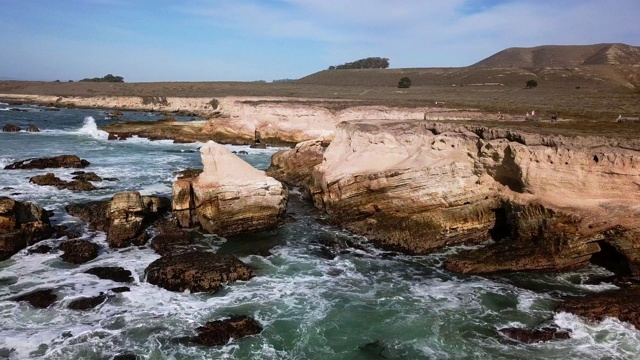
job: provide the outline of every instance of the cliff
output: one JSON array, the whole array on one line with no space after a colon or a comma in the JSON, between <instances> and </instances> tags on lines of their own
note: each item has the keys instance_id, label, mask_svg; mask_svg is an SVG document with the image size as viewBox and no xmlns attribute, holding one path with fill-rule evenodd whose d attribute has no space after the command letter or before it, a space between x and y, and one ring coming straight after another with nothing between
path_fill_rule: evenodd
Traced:
<instances>
[{"instance_id":1,"label":"cliff","mask_svg":"<svg viewBox=\"0 0 640 360\"><path fill-rule=\"evenodd\" d=\"M424 254L447 246L468 243L481 243L493 237L494 242L487 246L451 257L446 265L451 270L467 273L481 273L515 270L564 270L580 267L596 260L624 275L638 275L640 243L636 240L640 210L638 206L640 177L640 143L632 140L626 142L596 137L568 137L521 132L471 125L425 121L351 121L338 124L335 139L324 153L322 163L314 168L309 189L317 207L325 210L339 224L374 241L384 247L415 254Z\"/></svg>"}]
</instances>

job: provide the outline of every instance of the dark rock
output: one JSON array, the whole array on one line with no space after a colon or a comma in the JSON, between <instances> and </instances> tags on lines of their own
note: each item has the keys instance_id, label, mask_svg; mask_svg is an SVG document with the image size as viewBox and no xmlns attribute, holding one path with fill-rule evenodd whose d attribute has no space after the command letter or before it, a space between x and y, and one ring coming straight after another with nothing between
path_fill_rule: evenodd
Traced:
<instances>
[{"instance_id":1,"label":"dark rock","mask_svg":"<svg viewBox=\"0 0 640 360\"><path fill-rule=\"evenodd\" d=\"M91 164L87 160L81 159L74 155L61 155L56 157L46 158L32 158L20 161L8 165L3 168L9 170L14 169L33 169L56 168L83 168Z\"/></svg>"},{"instance_id":2,"label":"dark rock","mask_svg":"<svg viewBox=\"0 0 640 360\"><path fill-rule=\"evenodd\" d=\"M40 245L28 250L30 251L27 252L30 254L38 253L36 254L44 254L48 253L52 250L51 246L47 245Z\"/></svg>"},{"instance_id":3,"label":"dark rock","mask_svg":"<svg viewBox=\"0 0 640 360\"><path fill-rule=\"evenodd\" d=\"M21 131L21 128L19 126L12 124L5 124L3 127L2 131L5 132L17 132Z\"/></svg>"},{"instance_id":4,"label":"dark rock","mask_svg":"<svg viewBox=\"0 0 640 360\"><path fill-rule=\"evenodd\" d=\"M118 282L128 283L133 282L133 278L130 271L126 270L121 267L95 267L84 272L90 274L97 276L101 279L106 279Z\"/></svg>"},{"instance_id":5,"label":"dark rock","mask_svg":"<svg viewBox=\"0 0 640 360\"><path fill-rule=\"evenodd\" d=\"M7 259L26 247L44 239L50 238L54 231L50 224L48 216L45 210L38 206L28 202L19 202L7 197L0 197L0 261Z\"/></svg>"},{"instance_id":6,"label":"dark rock","mask_svg":"<svg viewBox=\"0 0 640 360\"><path fill-rule=\"evenodd\" d=\"M212 322L208 322L203 326L197 328L198 334L190 339L194 343L207 346L221 346L227 344L232 338L237 340L247 336L259 334L263 330L261 325L255 319L245 316L238 316L223 320L217 320Z\"/></svg>"},{"instance_id":7,"label":"dark rock","mask_svg":"<svg viewBox=\"0 0 640 360\"><path fill-rule=\"evenodd\" d=\"M103 181L118 181L118 178L110 177L106 177L108 178L102 178Z\"/></svg>"},{"instance_id":8,"label":"dark rock","mask_svg":"<svg viewBox=\"0 0 640 360\"><path fill-rule=\"evenodd\" d=\"M57 300L57 295L53 294L53 289L43 289L26 294L16 297L15 297L10 300L17 301L25 301L29 303L33 306L37 308L47 308Z\"/></svg>"},{"instance_id":9,"label":"dark rock","mask_svg":"<svg viewBox=\"0 0 640 360\"><path fill-rule=\"evenodd\" d=\"M98 255L99 246L98 245L87 240L78 239L80 240L70 240L66 241L60 245L60 249L65 252L62 256L63 261L74 264L80 264L85 263L96 258Z\"/></svg>"},{"instance_id":10,"label":"dark rock","mask_svg":"<svg viewBox=\"0 0 640 360\"><path fill-rule=\"evenodd\" d=\"M569 339L571 331L567 329L561 329L553 327L545 327L538 329L510 328L499 329L498 332L503 335L511 339L524 343L529 344L542 342L546 342L552 340Z\"/></svg>"},{"instance_id":11,"label":"dark rock","mask_svg":"<svg viewBox=\"0 0 640 360\"><path fill-rule=\"evenodd\" d=\"M193 292L215 292L225 283L241 280L250 280L254 275L253 270L234 256L226 255L219 255L207 252L195 251L176 255L165 256L151 263L145 271L147 282L159 286L171 291L183 291L188 289Z\"/></svg>"},{"instance_id":12,"label":"dark rock","mask_svg":"<svg viewBox=\"0 0 640 360\"><path fill-rule=\"evenodd\" d=\"M27 128L26 132L40 132L40 130L36 125L30 124Z\"/></svg>"},{"instance_id":13,"label":"dark rock","mask_svg":"<svg viewBox=\"0 0 640 360\"><path fill-rule=\"evenodd\" d=\"M122 353L124 354L119 354L113 357L112 360L135 360L139 359L137 355L130 353Z\"/></svg>"},{"instance_id":14,"label":"dark rock","mask_svg":"<svg viewBox=\"0 0 640 360\"><path fill-rule=\"evenodd\" d=\"M75 172L71 174L75 176L73 176L72 179L82 181L92 181L99 182L103 180L103 179L93 172L86 172L80 171L82 172Z\"/></svg>"},{"instance_id":15,"label":"dark rock","mask_svg":"<svg viewBox=\"0 0 640 360\"><path fill-rule=\"evenodd\" d=\"M66 189L74 191L89 191L97 189L90 182L83 180L74 180L70 182L64 181L57 177L52 173L48 173L45 175L40 175L32 177L29 181L37 185L44 186L53 186L59 189Z\"/></svg>"},{"instance_id":16,"label":"dark rock","mask_svg":"<svg viewBox=\"0 0 640 360\"><path fill-rule=\"evenodd\" d=\"M151 248L157 253L163 256L193 250L190 246L193 242L193 234L185 231L176 230L174 231L164 232L154 237L151 242Z\"/></svg>"},{"instance_id":17,"label":"dark rock","mask_svg":"<svg viewBox=\"0 0 640 360\"><path fill-rule=\"evenodd\" d=\"M591 294L584 297L569 299L558 306L555 310L557 312L568 312L585 318L591 321L601 321L608 317L612 317L624 322L627 322L636 327L636 329L640 329L640 305L637 303L640 298L640 286L631 286L626 288Z\"/></svg>"},{"instance_id":18,"label":"dark rock","mask_svg":"<svg viewBox=\"0 0 640 360\"><path fill-rule=\"evenodd\" d=\"M100 295L92 297L81 298L73 300L69 303L68 308L74 310L88 310L94 308L99 305L106 301L107 295L101 293Z\"/></svg>"},{"instance_id":19,"label":"dark rock","mask_svg":"<svg viewBox=\"0 0 640 360\"><path fill-rule=\"evenodd\" d=\"M130 288L125 286L121 286L123 287L115 287L108 290L112 292L114 293L130 292Z\"/></svg>"},{"instance_id":20,"label":"dark rock","mask_svg":"<svg viewBox=\"0 0 640 360\"><path fill-rule=\"evenodd\" d=\"M67 213L80 219L88 223L91 229L100 231L104 231L108 228L109 220L108 218L109 200L104 200L100 201L97 201L80 204L74 204L66 206L65 209Z\"/></svg>"}]
</instances>

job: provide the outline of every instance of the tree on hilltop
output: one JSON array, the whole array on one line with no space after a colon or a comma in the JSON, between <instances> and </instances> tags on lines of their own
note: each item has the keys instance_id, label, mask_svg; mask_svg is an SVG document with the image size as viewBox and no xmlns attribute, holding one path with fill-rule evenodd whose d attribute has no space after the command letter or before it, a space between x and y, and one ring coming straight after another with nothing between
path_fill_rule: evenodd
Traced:
<instances>
[{"instance_id":1,"label":"tree on hilltop","mask_svg":"<svg viewBox=\"0 0 640 360\"><path fill-rule=\"evenodd\" d=\"M401 78L398 84L398 88L410 88L410 87L412 83L409 77L405 77Z\"/></svg>"},{"instance_id":2,"label":"tree on hilltop","mask_svg":"<svg viewBox=\"0 0 640 360\"><path fill-rule=\"evenodd\" d=\"M389 67L389 58L374 57L370 57L339 65L329 67L329 70L340 69L384 69Z\"/></svg>"},{"instance_id":3,"label":"tree on hilltop","mask_svg":"<svg viewBox=\"0 0 640 360\"><path fill-rule=\"evenodd\" d=\"M538 85L537 81L532 79L527 81L526 82L526 87L527 89L531 89L537 87Z\"/></svg>"},{"instance_id":4,"label":"tree on hilltop","mask_svg":"<svg viewBox=\"0 0 640 360\"><path fill-rule=\"evenodd\" d=\"M125 79L121 76L115 76L111 74L107 74L107 75L101 78L86 78L79 81L82 82L112 82L123 83Z\"/></svg>"}]
</instances>

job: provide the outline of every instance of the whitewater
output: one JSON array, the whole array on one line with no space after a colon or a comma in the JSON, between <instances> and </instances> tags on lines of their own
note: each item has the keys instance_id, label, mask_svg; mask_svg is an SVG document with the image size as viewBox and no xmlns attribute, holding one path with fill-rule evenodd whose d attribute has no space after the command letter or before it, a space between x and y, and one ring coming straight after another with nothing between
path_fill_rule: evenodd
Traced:
<instances>
[{"instance_id":1,"label":"whitewater","mask_svg":"<svg viewBox=\"0 0 640 360\"><path fill-rule=\"evenodd\" d=\"M614 288L609 285L587 285L589 279L609 274L599 266L561 274L504 274L485 277L454 274L442 269L443 259L461 249L451 249L427 256L410 256L382 251L371 246L366 239L347 233L322 221L324 217L299 191L292 189L288 213L294 220L274 230L229 238L203 234L198 241L199 248L223 254L233 254L255 269L257 276L248 281L231 284L216 294L170 292L145 282L144 269L160 256L147 246L110 250L104 233L90 230L85 224L65 212L66 205L110 198L119 191L136 190L143 194L170 197L176 171L201 166L198 149L201 143L184 144L135 138L111 142L99 127L118 120L106 119L106 110L63 109L55 112L36 106L19 106L27 111L8 111L13 106L0 104L0 127L9 122L25 129L30 123L40 127L41 133L0 133L0 196L33 202L53 212L52 223L78 229L84 238L102 246L98 257L84 265L71 265L60 260L60 252L29 254L27 249L0 263L0 359L109 359L118 354L133 353L144 359L521 359L634 359L640 356L640 333L631 326L612 319L594 325L572 315L552 311L563 296L588 294ZM1 169L16 160L73 153L92 164L84 170L119 180L95 183L96 191L78 192L34 185L27 179L51 171L64 180L70 180L75 169L5 170ZM218 347L195 346L180 340L205 323L232 315L251 315L263 325L263 333ZM75 311L66 307L73 299L97 295L121 284L97 278L83 272L96 266L119 266L131 271L134 279L129 292L110 295L108 300L90 311ZM521 344L497 334L497 329L508 327L529 327L551 322L571 330L572 339L529 345ZM43 288L55 288L59 300L46 310L8 299ZM258 169L266 170L276 149L251 149L245 145L228 147ZM361 244L331 260L324 257L321 248L324 241ZM125 111L123 120L158 120L162 114ZM55 247L66 238L40 242Z\"/></svg>"}]
</instances>

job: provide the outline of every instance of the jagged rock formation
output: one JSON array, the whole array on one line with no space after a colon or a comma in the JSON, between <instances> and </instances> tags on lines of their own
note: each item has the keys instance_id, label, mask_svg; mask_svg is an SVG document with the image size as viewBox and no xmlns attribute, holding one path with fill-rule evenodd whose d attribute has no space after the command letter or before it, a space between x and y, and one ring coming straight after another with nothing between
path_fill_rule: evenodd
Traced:
<instances>
[{"instance_id":1,"label":"jagged rock formation","mask_svg":"<svg viewBox=\"0 0 640 360\"><path fill-rule=\"evenodd\" d=\"M129 191L115 194L111 200L91 202L91 203L70 205L65 208L70 215L75 216L89 223L93 229L107 232L107 241L111 247L118 248L134 245L144 245L149 238L145 230L148 225L167 211L169 207L168 199L152 196L142 196L138 191Z\"/></svg>"},{"instance_id":2,"label":"jagged rock formation","mask_svg":"<svg viewBox=\"0 0 640 360\"><path fill-rule=\"evenodd\" d=\"M451 270L468 273L522 270L566 270L583 266L594 260L621 274L640 277L640 244L637 239L640 194L636 191L640 178L640 142L631 140L621 143L616 140L592 137L547 136L472 125L458 125L453 123L374 121L355 121L340 124L335 138L324 154L324 161L314 169L310 191L318 208L325 209L337 223L386 247L420 255L450 245L480 242L492 237L497 243L451 257L445 266Z\"/></svg>"},{"instance_id":3,"label":"jagged rock formation","mask_svg":"<svg viewBox=\"0 0 640 360\"><path fill-rule=\"evenodd\" d=\"M39 241L51 237L55 231L50 224L47 212L41 207L31 203L17 201L7 197L0 197L0 261L9 258L22 249Z\"/></svg>"},{"instance_id":4,"label":"jagged rock formation","mask_svg":"<svg viewBox=\"0 0 640 360\"><path fill-rule=\"evenodd\" d=\"M267 169L266 174L289 185L296 186L309 186L308 182L314 167L322 162L324 150L328 144L321 139L316 139L298 143L292 150L282 150L275 153L272 157L270 167Z\"/></svg>"},{"instance_id":5,"label":"jagged rock formation","mask_svg":"<svg viewBox=\"0 0 640 360\"><path fill-rule=\"evenodd\" d=\"M91 164L87 160L81 159L75 155L61 155L56 157L46 158L32 158L16 162L5 166L4 170L19 169L33 169L56 168L83 168Z\"/></svg>"},{"instance_id":6,"label":"jagged rock formation","mask_svg":"<svg viewBox=\"0 0 640 360\"><path fill-rule=\"evenodd\" d=\"M280 182L266 175L230 152L222 145L210 141L200 149L204 167L204 171L195 178L178 179L173 186L172 209L181 227L199 226L209 232L224 236L234 235L243 232L259 231L277 226L283 218L288 198L288 191Z\"/></svg>"},{"instance_id":7,"label":"jagged rock formation","mask_svg":"<svg viewBox=\"0 0 640 360\"><path fill-rule=\"evenodd\" d=\"M608 317L614 317L618 319L629 323L640 331L640 313L637 306L637 300L640 295L640 286L635 285L624 289L607 291L600 293L591 294L581 298L568 299L556 308L556 312L566 312L575 314L586 318L591 321L601 321Z\"/></svg>"},{"instance_id":8,"label":"jagged rock formation","mask_svg":"<svg viewBox=\"0 0 640 360\"><path fill-rule=\"evenodd\" d=\"M238 340L247 336L259 334L263 329L259 322L254 319L247 316L236 316L236 317L208 322L203 326L197 328L198 334L190 339L191 341L198 344L208 346L221 346L226 344L232 339Z\"/></svg>"},{"instance_id":9,"label":"jagged rock formation","mask_svg":"<svg viewBox=\"0 0 640 360\"><path fill-rule=\"evenodd\" d=\"M29 182L42 186L53 186L59 189L66 189L74 191L87 191L96 190L95 186L88 181L81 179L79 180L65 181L57 177L52 173L46 173L48 174L34 176L29 179Z\"/></svg>"}]
</instances>

